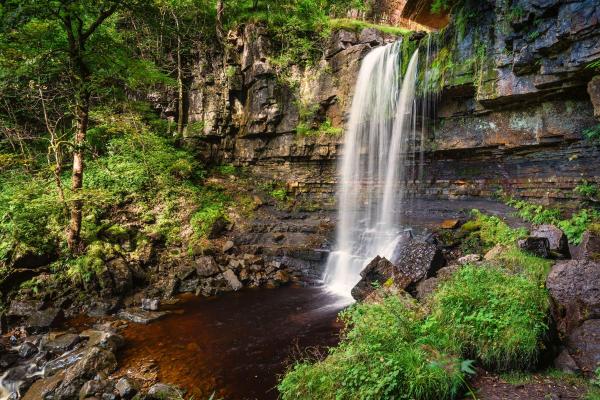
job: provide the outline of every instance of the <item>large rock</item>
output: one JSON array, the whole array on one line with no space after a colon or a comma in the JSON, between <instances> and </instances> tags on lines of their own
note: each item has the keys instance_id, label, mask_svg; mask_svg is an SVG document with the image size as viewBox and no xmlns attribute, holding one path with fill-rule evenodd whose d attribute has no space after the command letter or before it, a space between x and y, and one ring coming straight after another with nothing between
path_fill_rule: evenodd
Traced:
<instances>
[{"instance_id":1,"label":"large rock","mask_svg":"<svg viewBox=\"0 0 600 400\"><path fill-rule=\"evenodd\" d=\"M547 224L545 225L541 225L534 229L530 236L540 238L544 238L548 239L549 249L552 255L559 258L570 258L569 245L568 240L563 231L554 225Z\"/></svg>"},{"instance_id":2,"label":"large rock","mask_svg":"<svg viewBox=\"0 0 600 400\"><path fill-rule=\"evenodd\" d=\"M115 355L111 351L92 346L79 360L65 371L64 378L60 384L55 390L52 399L64 400L77 398L81 390L85 383L93 378L98 374L103 374L108 375L117 369L117 361ZM92 390L97 388L89 388Z\"/></svg>"},{"instance_id":3,"label":"large rock","mask_svg":"<svg viewBox=\"0 0 600 400\"><path fill-rule=\"evenodd\" d=\"M566 344L570 355L583 373L589 376L594 376L595 371L600 365L600 319L591 319L586 321L572 332L567 339Z\"/></svg>"},{"instance_id":4,"label":"large rock","mask_svg":"<svg viewBox=\"0 0 600 400\"><path fill-rule=\"evenodd\" d=\"M144 324L148 324L159 319L160 319L169 314L169 312L165 311L149 311L141 309L135 308L130 308L120 311L117 315L118 317L135 323Z\"/></svg>"},{"instance_id":5,"label":"large rock","mask_svg":"<svg viewBox=\"0 0 600 400\"><path fill-rule=\"evenodd\" d=\"M439 269L445 265L445 260L440 249L436 245L426 242L408 238L399 242L394 251L390 260L396 267L397 273L403 276L413 284L431 276Z\"/></svg>"},{"instance_id":6,"label":"large rock","mask_svg":"<svg viewBox=\"0 0 600 400\"><path fill-rule=\"evenodd\" d=\"M558 330L562 337L569 336L573 330L580 326L585 320L600 318L600 263L587 260L571 260L556 263L547 278L546 284L552 300L552 313L557 325Z\"/></svg>"},{"instance_id":7,"label":"large rock","mask_svg":"<svg viewBox=\"0 0 600 400\"><path fill-rule=\"evenodd\" d=\"M379 256L375 257L361 272L361 279L352 290L352 296L359 301L365 298L375 289L373 283L384 284L388 283L398 289L412 290L417 283L431 276L440 268L444 266L445 261L441 252L435 245L425 242L416 240L407 236L399 241L393 253L391 261Z\"/></svg>"},{"instance_id":8,"label":"large rock","mask_svg":"<svg viewBox=\"0 0 600 400\"><path fill-rule=\"evenodd\" d=\"M359 301L365 299L369 294L375 290L374 284L378 284L382 285L390 279L393 279L395 272L395 266L388 260L377 255L360 273L361 279L354 287L351 292L352 297ZM397 285L403 285L399 281ZM407 284L410 282L404 282Z\"/></svg>"},{"instance_id":9,"label":"large rock","mask_svg":"<svg viewBox=\"0 0 600 400\"><path fill-rule=\"evenodd\" d=\"M536 256L544 258L550 258L551 254L550 249L550 244L548 239L544 237L538 237L530 236L526 238L518 241L519 248L524 251L534 254Z\"/></svg>"}]
</instances>

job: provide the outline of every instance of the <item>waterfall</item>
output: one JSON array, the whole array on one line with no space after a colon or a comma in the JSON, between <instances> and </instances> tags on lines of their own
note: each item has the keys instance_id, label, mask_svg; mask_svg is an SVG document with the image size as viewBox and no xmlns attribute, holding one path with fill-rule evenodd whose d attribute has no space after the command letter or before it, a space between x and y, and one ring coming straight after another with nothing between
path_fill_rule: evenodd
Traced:
<instances>
[{"instance_id":1,"label":"waterfall","mask_svg":"<svg viewBox=\"0 0 600 400\"><path fill-rule=\"evenodd\" d=\"M401 41L371 50L362 62L353 98L339 170L340 174L338 192L338 220L336 238L336 249L330 254L325 271L324 281L330 290L343 296L350 296L351 289L360 279L360 272L375 255L390 257L401 232L400 207L404 196L405 158L411 142L415 138L413 113L415 100L418 52L413 53L404 78L401 69Z\"/></svg>"}]
</instances>

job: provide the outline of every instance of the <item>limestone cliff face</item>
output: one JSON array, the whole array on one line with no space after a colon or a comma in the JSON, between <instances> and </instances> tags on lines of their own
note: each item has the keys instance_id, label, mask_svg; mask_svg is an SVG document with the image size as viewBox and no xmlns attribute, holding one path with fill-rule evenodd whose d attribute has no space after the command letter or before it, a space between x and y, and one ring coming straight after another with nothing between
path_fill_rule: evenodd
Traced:
<instances>
[{"instance_id":1,"label":"limestone cliff face","mask_svg":"<svg viewBox=\"0 0 600 400\"><path fill-rule=\"evenodd\" d=\"M276 64L269 36L261 25L247 25L235 32L229 32L227 49L223 52L202 50L194 73L189 99L188 117L190 122L186 134L186 142L197 147L202 158L219 163L230 163L246 166L261 179L283 181L296 193L305 193L314 199L332 203L335 177L335 163L343 135L319 132L319 128L324 122L341 132L345 111L349 106L361 60L372 48L399 39L393 36L385 35L374 29L365 29L360 32L340 31L334 32L325 49L322 58L316 65L303 68L294 66L283 71ZM304 134L296 132L299 125L304 126Z\"/></svg>"},{"instance_id":2,"label":"limestone cliff face","mask_svg":"<svg viewBox=\"0 0 600 400\"><path fill-rule=\"evenodd\" d=\"M585 67L600 57L600 0L494 0L478 1L466 0L448 27L433 36L430 57L429 76L427 84L439 92L435 115L429 115L423 179L408 182L412 192L420 196L450 198L493 195L498 189L541 201L569 201L576 196L572 189L583 178L600 182L600 149L584 139L581 132L597 124L599 81L597 70ZM226 50L200 49L189 96L187 142L197 147L200 155L215 162L228 162L246 166L261 179L284 181L292 191L322 204L332 204L334 200L336 160L340 157L343 136L318 133L319 127L324 121L335 127L343 127L361 60L374 47L398 39L368 28L360 32L338 31L334 33L317 64L306 68L292 67L284 71L278 67L268 34L262 26L248 25L228 35ZM427 40L421 39L421 59L426 52ZM412 12L421 6L401 1ZM299 126L309 129L309 134L296 133Z\"/></svg>"},{"instance_id":3,"label":"limestone cliff face","mask_svg":"<svg viewBox=\"0 0 600 400\"><path fill-rule=\"evenodd\" d=\"M563 1L557 0L536 0L488 1L468 1L456 15L447 30L440 34L438 53L432 64L433 68L444 69L443 88L436 115L435 128L430 135L430 149L424 182L414 186L419 193L434 196L487 196L499 189L518 195L546 202L572 200L576 195L572 190L581 179L600 181L600 153L597 146L583 139L581 132L599 123L594 117L594 109L586 88L596 72L586 66L600 58L600 0Z\"/></svg>"}]
</instances>

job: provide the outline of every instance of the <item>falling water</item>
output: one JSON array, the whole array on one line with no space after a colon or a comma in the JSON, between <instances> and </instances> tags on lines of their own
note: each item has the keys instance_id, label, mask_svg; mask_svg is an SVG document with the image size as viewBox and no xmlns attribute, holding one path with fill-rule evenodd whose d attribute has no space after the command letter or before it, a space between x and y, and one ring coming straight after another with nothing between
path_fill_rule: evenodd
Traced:
<instances>
[{"instance_id":1,"label":"falling water","mask_svg":"<svg viewBox=\"0 0 600 400\"><path fill-rule=\"evenodd\" d=\"M377 255L390 257L401 230L399 208L404 196L405 158L410 141L415 139L413 116L417 70L418 51L413 54L404 77L401 76L401 42L396 42L371 51L362 62L353 99L340 168L341 173L338 191L339 213L337 231L337 249L329 256L324 279L330 290L344 296L350 296L351 289L360 279L359 273L370 260Z\"/></svg>"}]
</instances>

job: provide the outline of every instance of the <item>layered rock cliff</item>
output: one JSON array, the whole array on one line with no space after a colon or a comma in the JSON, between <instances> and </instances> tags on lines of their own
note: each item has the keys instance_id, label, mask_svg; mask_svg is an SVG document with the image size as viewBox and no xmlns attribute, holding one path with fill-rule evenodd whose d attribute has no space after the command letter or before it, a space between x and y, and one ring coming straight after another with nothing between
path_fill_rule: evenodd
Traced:
<instances>
[{"instance_id":1,"label":"layered rock cliff","mask_svg":"<svg viewBox=\"0 0 600 400\"><path fill-rule=\"evenodd\" d=\"M320 205L333 205L336 161L340 155L343 137L337 129L344 126L360 61L371 48L396 40L412 41L410 48L420 39L421 66L420 87L436 94L436 104L426 116L423 177L407 183L417 196L440 198L490 197L500 189L515 195L547 202L572 200L577 196L572 189L583 179L600 182L600 152L597 145L584 139L582 133L599 122L594 118L594 101L598 101L598 72L587 65L600 58L600 2L596 0L563 1L553 0L466 1L453 8L451 25L429 37L421 35L395 37L371 28L358 31L338 30L333 32L320 60L312 66L280 68L276 62L268 33L261 25L248 25L228 34L228 44L224 50L200 48L189 92L187 142L197 147L200 156L216 163L230 163L246 166L261 179L286 182L289 190ZM410 1L402 5L410 11L422 7Z\"/></svg>"}]
</instances>

